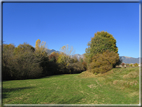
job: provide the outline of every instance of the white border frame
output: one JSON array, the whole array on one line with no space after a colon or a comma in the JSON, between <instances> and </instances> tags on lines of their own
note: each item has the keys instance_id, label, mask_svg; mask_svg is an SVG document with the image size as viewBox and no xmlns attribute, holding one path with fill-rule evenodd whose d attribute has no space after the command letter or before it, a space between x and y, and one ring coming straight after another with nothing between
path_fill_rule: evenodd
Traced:
<instances>
[{"instance_id":1,"label":"white border frame","mask_svg":"<svg viewBox=\"0 0 142 107\"><path fill-rule=\"evenodd\" d=\"M3 21L2 16L3 18L3 11L2 13L3 7L2 3L16 3L14 2L26 3L33 2L31 3L39 2L44 3L48 3L52 2L59 3L65 2L69 3L73 2L71 3L85 3L83 2L88 3L92 3L90 2L95 3L139 3L139 41L140 49L139 47L140 53L139 51L140 57L139 62L141 65L142 61L142 54L141 50L142 51L141 47L142 45L141 40L142 42L142 23L141 25L142 21L142 16L141 18L142 14L141 15L142 11L142 0L0 0L1 2L0 6L1 12L0 10L1 18L1 23L0 21L1 25L0 27L1 37L1 41L0 45L2 46L3 42L3 30L2 32ZM139 69L140 73L139 71L139 104L5 104L1 106L19 106L17 107L22 106L58 106L56 107L63 106L141 106L141 76L142 76L141 72L141 68L142 66L140 66ZM2 63L0 62L0 106L2 103L2 90L1 88L2 84L1 80L2 81L1 77L2 71ZM1 46L0 55L0 60L1 62L2 60L2 48Z\"/></svg>"}]
</instances>

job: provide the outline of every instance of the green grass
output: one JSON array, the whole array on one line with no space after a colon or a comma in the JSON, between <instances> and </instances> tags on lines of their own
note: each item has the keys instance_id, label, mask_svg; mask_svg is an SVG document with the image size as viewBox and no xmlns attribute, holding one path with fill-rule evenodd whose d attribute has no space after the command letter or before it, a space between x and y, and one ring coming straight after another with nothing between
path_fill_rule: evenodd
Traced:
<instances>
[{"instance_id":1,"label":"green grass","mask_svg":"<svg viewBox=\"0 0 142 107\"><path fill-rule=\"evenodd\" d=\"M3 82L3 104L139 104L139 68L137 67L135 68L115 68L110 71L107 73L95 76L88 72L87 71L80 74L75 74L57 75L39 79L18 80L4 81Z\"/></svg>"}]
</instances>

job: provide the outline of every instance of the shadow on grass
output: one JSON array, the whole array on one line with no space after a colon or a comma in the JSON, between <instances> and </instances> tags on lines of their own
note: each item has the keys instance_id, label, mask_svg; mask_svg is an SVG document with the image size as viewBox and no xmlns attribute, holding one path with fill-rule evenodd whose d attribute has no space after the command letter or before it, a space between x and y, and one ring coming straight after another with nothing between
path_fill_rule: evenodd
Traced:
<instances>
[{"instance_id":1,"label":"shadow on grass","mask_svg":"<svg viewBox=\"0 0 142 107\"><path fill-rule=\"evenodd\" d=\"M8 98L9 94L8 93L13 91L17 91L15 92L20 91L26 89L30 89L35 87L20 87L18 88L2 88L2 99L7 98Z\"/></svg>"}]
</instances>

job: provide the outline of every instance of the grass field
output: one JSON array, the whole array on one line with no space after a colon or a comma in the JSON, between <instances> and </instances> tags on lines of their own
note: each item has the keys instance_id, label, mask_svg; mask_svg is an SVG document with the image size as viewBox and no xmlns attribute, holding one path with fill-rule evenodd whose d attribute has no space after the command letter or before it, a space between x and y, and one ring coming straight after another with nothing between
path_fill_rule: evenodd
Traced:
<instances>
[{"instance_id":1,"label":"grass field","mask_svg":"<svg viewBox=\"0 0 142 107\"><path fill-rule=\"evenodd\" d=\"M110 71L107 73L100 75L95 76L90 73L86 71L81 73L82 74L72 74L56 75L44 78L38 79L19 80L3 81L3 95L2 93L3 99L3 104L139 104L139 69L140 68L137 67L133 68L115 68Z\"/></svg>"}]
</instances>

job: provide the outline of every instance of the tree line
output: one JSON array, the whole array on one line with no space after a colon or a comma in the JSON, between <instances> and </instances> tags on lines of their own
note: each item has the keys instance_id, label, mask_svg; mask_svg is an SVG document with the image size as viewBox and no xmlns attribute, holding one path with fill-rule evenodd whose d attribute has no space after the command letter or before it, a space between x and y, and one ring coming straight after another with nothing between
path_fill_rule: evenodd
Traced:
<instances>
[{"instance_id":1,"label":"tree line","mask_svg":"<svg viewBox=\"0 0 142 107\"><path fill-rule=\"evenodd\" d=\"M38 78L46 76L59 74L70 73L79 73L85 70L86 70L86 66L84 60L80 58L79 61L76 56L70 57L69 53L67 54L68 51L72 52L71 51L73 50L67 50L68 46L64 46L60 49L64 52L59 53L53 52L50 55L47 51L46 44L46 42L42 42L38 39L36 42L35 48L29 44L25 43L21 44L16 47L12 44L3 44L3 49L2 70L2 80L23 79Z\"/></svg>"},{"instance_id":2,"label":"tree line","mask_svg":"<svg viewBox=\"0 0 142 107\"><path fill-rule=\"evenodd\" d=\"M104 73L114 68L122 62L119 58L118 49L116 45L116 41L112 35L107 32L101 31L102 32L97 32L88 44L88 48L86 48L86 53L82 56L84 57L79 59L75 56L71 57L71 53L73 52L73 47L69 48L69 46L67 45L62 47L60 53L52 52L50 55L47 51L46 44L46 42L42 42L38 39L36 42L35 48L29 44L25 43L21 44L16 47L12 44L3 44L3 56L2 63L3 67L2 72L2 79L4 80L19 79L23 79L38 78L51 75L71 73L71 74L76 73L80 73L86 70L95 74L102 73Z\"/></svg>"}]
</instances>

